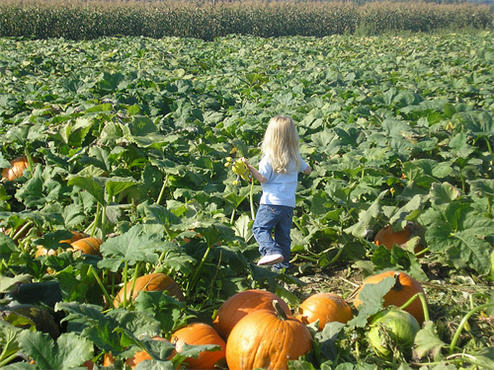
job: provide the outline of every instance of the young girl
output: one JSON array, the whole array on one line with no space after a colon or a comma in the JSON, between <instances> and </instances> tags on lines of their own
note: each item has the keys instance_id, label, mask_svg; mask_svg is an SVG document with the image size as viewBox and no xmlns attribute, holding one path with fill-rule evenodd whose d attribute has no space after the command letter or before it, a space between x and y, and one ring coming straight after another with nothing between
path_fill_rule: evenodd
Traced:
<instances>
[{"instance_id":1,"label":"young girl","mask_svg":"<svg viewBox=\"0 0 494 370\"><path fill-rule=\"evenodd\" d=\"M301 157L299 151L299 137L294 123L291 118L283 116L276 116L271 119L266 130L262 144L262 158L259 164L259 170L250 165L244 157L243 160L253 175L261 184L263 191L259 207L253 225L253 234L259 245L259 251L262 256L257 265L269 265L274 264L275 269L288 268L290 256L290 231L292 224L293 211L295 206L295 194L299 172L309 175L312 170Z\"/></svg>"}]
</instances>

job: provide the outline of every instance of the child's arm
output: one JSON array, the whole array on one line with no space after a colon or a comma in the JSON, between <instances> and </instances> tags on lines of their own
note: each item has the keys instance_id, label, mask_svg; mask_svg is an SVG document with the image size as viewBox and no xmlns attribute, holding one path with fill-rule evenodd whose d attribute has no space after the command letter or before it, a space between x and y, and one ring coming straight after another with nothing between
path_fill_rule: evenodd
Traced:
<instances>
[{"instance_id":1,"label":"child's arm","mask_svg":"<svg viewBox=\"0 0 494 370\"><path fill-rule=\"evenodd\" d=\"M256 168L249 164L248 160L246 158L242 157L241 159L247 166L250 171L257 180L262 184L266 183L267 181L267 180Z\"/></svg>"}]
</instances>

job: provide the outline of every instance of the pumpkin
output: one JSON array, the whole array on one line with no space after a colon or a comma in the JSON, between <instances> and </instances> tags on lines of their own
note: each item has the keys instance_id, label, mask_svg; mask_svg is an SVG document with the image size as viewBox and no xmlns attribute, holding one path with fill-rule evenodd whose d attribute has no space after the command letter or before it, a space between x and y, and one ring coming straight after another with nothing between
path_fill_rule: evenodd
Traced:
<instances>
[{"instance_id":1,"label":"pumpkin","mask_svg":"<svg viewBox=\"0 0 494 370\"><path fill-rule=\"evenodd\" d=\"M270 369L287 369L288 360L294 360L310 351L312 347L312 337L306 326L298 320L292 317L288 317L280 307L279 303L275 301L279 308L275 311L264 309L258 310L247 315L240 320L231 331L226 344L226 358L229 370L253 369L257 368Z\"/></svg>"},{"instance_id":2,"label":"pumpkin","mask_svg":"<svg viewBox=\"0 0 494 370\"><path fill-rule=\"evenodd\" d=\"M224 341L213 327L207 324L197 322L199 323L192 323L174 332L169 340L176 345L177 352L180 352L184 344L193 345L206 345L211 344L220 346L221 350L215 351L202 351L197 358L187 358L184 362L192 369L213 369L215 364L219 361L225 358L225 347L226 345Z\"/></svg>"},{"instance_id":3,"label":"pumpkin","mask_svg":"<svg viewBox=\"0 0 494 370\"><path fill-rule=\"evenodd\" d=\"M369 341L374 350L379 357L388 358L393 354L391 349L395 349L400 352L407 358L411 357L411 350L417 333L420 329L420 326L416 319L406 311L396 308L392 308L381 312L374 317L370 325L370 329L367 333Z\"/></svg>"},{"instance_id":4,"label":"pumpkin","mask_svg":"<svg viewBox=\"0 0 494 370\"><path fill-rule=\"evenodd\" d=\"M125 362L130 368L134 369L141 362L147 360L151 360L152 358L144 349L135 353L135 355L127 359ZM111 353L112 352L108 352L104 354L103 367L109 367L115 365L115 359ZM152 339L157 341L168 342L167 340L159 336L154 336Z\"/></svg>"},{"instance_id":5,"label":"pumpkin","mask_svg":"<svg viewBox=\"0 0 494 370\"><path fill-rule=\"evenodd\" d=\"M152 358L145 350L141 350L141 351L136 352L134 356L126 360L126 364L133 369L136 368L139 363L146 360L151 360ZM151 339L164 342L168 342L167 340L163 338L158 336L155 336Z\"/></svg>"},{"instance_id":6,"label":"pumpkin","mask_svg":"<svg viewBox=\"0 0 494 370\"><path fill-rule=\"evenodd\" d=\"M80 250L82 253L92 255L100 255L99 247L102 243L102 240L97 238L91 237L84 233L72 231L73 237L70 239L60 241L60 244L69 244L72 246L66 249L69 250ZM57 255L58 251L54 249L48 249L42 246L38 246L35 255L36 258L41 256L50 255Z\"/></svg>"},{"instance_id":7,"label":"pumpkin","mask_svg":"<svg viewBox=\"0 0 494 370\"><path fill-rule=\"evenodd\" d=\"M401 247L403 247L411 238L420 234L420 226L415 223L409 222L403 229L399 230L395 230L389 225L379 230L374 239L374 243L379 246L382 245L388 249L391 250L395 244ZM414 249L414 251L416 254L423 250L424 246L419 243Z\"/></svg>"},{"instance_id":8,"label":"pumpkin","mask_svg":"<svg viewBox=\"0 0 494 370\"><path fill-rule=\"evenodd\" d=\"M24 169L25 169L29 167L29 163L26 157L21 157L14 159L10 162L11 166L10 168L6 168L2 169L2 174L1 172L2 178L3 180L12 181L22 176Z\"/></svg>"},{"instance_id":9,"label":"pumpkin","mask_svg":"<svg viewBox=\"0 0 494 370\"><path fill-rule=\"evenodd\" d=\"M353 318L352 310L346 301L338 295L330 293L323 293L325 292L311 295L300 304L298 308L295 316L298 320L307 325L316 321L319 320L318 329L322 330L327 323L337 321L342 323L346 323Z\"/></svg>"},{"instance_id":10,"label":"pumpkin","mask_svg":"<svg viewBox=\"0 0 494 370\"><path fill-rule=\"evenodd\" d=\"M184 300L184 296L179 286L172 278L165 274L161 273L152 273L140 277L135 280L135 284L132 292L133 281L129 281L126 286L122 288L116 296L113 303L114 307L118 307L124 300L124 292L126 289L126 298L127 302L136 298L141 291L162 291L166 290L173 296L179 300ZM133 295L131 297L131 290Z\"/></svg>"},{"instance_id":11,"label":"pumpkin","mask_svg":"<svg viewBox=\"0 0 494 370\"><path fill-rule=\"evenodd\" d=\"M354 303L357 308L362 303L359 299L359 294L365 284L376 284L385 278L390 276L396 278L396 283L384 297L383 305L385 307L393 305L399 307L405 303L413 296L418 293L423 293L425 295L423 288L417 281L407 274L403 272L387 271L369 277L365 279L357 292ZM417 297L405 310L411 314L419 322L420 326L424 320L424 313L421 300Z\"/></svg>"},{"instance_id":12,"label":"pumpkin","mask_svg":"<svg viewBox=\"0 0 494 370\"><path fill-rule=\"evenodd\" d=\"M278 301L281 307L286 314L291 314L290 308L288 306L280 297L268 291L259 289L250 289L236 294L231 297L221 305L213 322L213 325L220 335L226 339L231 331L238 321L248 314L260 309L266 309L274 312L273 301Z\"/></svg>"},{"instance_id":13,"label":"pumpkin","mask_svg":"<svg viewBox=\"0 0 494 370\"><path fill-rule=\"evenodd\" d=\"M69 244L71 245L71 249L76 250L80 250L82 253L90 255L100 255L100 253L99 248L102 243L102 240L98 238L93 237L89 237L85 238L79 239Z\"/></svg>"},{"instance_id":14,"label":"pumpkin","mask_svg":"<svg viewBox=\"0 0 494 370\"><path fill-rule=\"evenodd\" d=\"M63 243L70 244L84 238L89 238L87 237L91 236L83 232L73 231L70 232L73 234L72 239L60 240L60 243Z\"/></svg>"}]
</instances>

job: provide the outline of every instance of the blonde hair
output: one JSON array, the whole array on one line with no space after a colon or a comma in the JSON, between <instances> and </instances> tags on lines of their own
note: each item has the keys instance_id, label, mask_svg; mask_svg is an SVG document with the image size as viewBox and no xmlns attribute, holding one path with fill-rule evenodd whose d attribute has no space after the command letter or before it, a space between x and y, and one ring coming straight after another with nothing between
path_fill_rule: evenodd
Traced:
<instances>
[{"instance_id":1,"label":"blonde hair","mask_svg":"<svg viewBox=\"0 0 494 370\"><path fill-rule=\"evenodd\" d=\"M283 116L275 116L270 120L263 139L262 146L262 152L268 159L275 173L286 173L288 165L293 161L295 163L297 171L300 167L299 152L299 136L293 120L289 117Z\"/></svg>"}]
</instances>

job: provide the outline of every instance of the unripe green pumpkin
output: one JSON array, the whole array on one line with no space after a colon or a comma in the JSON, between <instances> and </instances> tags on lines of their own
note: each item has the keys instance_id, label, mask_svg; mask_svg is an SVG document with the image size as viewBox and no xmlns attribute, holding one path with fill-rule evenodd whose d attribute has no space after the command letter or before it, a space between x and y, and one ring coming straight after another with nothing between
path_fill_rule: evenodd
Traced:
<instances>
[{"instance_id":1,"label":"unripe green pumpkin","mask_svg":"<svg viewBox=\"0 0 494 370\"><path fill-rule=\"evenodd\" d=\"M418 321L410 314L406 311L393 307L393 308L383 311L376 315L372 321L368 333L369 342L378 356L385 358L389 358L392 354L388 343L399 350L407 358L411 357L411 352L415 337L420 328ZM389 334L389 337L383 333L383 330ZM389 339L393 342L389 343Z\"/></svg>"}]
</instances>

